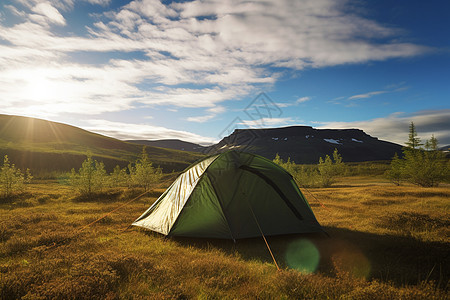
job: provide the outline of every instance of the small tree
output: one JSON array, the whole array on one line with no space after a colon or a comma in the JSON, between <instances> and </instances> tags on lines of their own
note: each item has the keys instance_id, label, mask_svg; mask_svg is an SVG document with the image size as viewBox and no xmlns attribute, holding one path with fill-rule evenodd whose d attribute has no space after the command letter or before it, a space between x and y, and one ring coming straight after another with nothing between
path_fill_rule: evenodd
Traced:
<instances>
[{"instance_id":1,"label":"small tree","mask_svg":"<svg viewBox=\"0 0 450 300\"><path fill-rule=\"evenodd\" d=\"M128 173L127 175L126 169L121 169L119 165L115 165L117 166L114 168L112 173L110 173L109 180L109 186L112 187L120 187L127 183L127 179Z\"/></svg>"},{"instance_id":2,"label":"small tree","mask_svg":"<svg viewBox=\"0 0 450 300\"><path fill-rule=\"evenodd\" d=\"M103 162L99 162L92 159L92 154L88 153L85 161L83 161L82 166L77 173L74 168L71 170L70 181L71 185L76 189L83 195L90 195L97 192L101 192L106 183L107 179L107 174Z\"/></svg>"},{"instance_id":3,"label":"small tree","mask_svg":"<svg viewBox=\"0 0 450 300\"><path fill-rule=\"evenodd\" d=\"M435 151L439 150L438 149L438 142L437 137L436 139L433 133L432 136L429 141L427 140L428 145L429 143L430 150Z\"/></svg>"},{"instance_id":4,"label":"small tree","mask_svg":"<svg viewBox=\"0 0 450 300\"><path fill-rule=\"evenodd\" d=\"M403 159L395 163L401 167L401 176L410 182L417 185L425 187L430 187L437 186L440 182L449 180L449 163L446 159L444 153L438 150L438 140L432 135L431 139L426 141L424 149L419 148L422 144L420 140L416 137L417 135L413 122L411 122L408 141L403 149Z\"/></svg>"},{"instance_id":5,"label":"small tree","mask_svg":"<svg viewBox=\"0 0 450 300\"><path fill-rule=\"evenodd\" d=\"M325 160L321 157L319 158L319 162L318 166L319 176L321 183L321 187L329 187L334 183L337 176L345 172L345 166L343 162L342 163L342 158L337 149L335 149L333 153L333 159L331 159L329 155L326 155Z\"/></svg>"},{"instance_id":6,"label":"small tree","mask_svg":"<svg viewBox=\"0 0 450 300\"><path fill-rule=\"evenodd\" d=\"M431 149L427 151L407 148L404 151L404 158L405 162L404 173L405 177L412 183L424 187L430 187L437 186L440 182L448 180L449 174L449 167L445 157L445 154L437 149L437 139L433 136L427 143Z\"/></svg>"},{"instance_id":7,"label":"small tree","mask_svg":"<svg viewBox=\"0 0 450 300\"><path fill-rule=\"evenodd\" d=\"M385 172L385 176L393 183L398 186L400 185L403 177L404 170L404 161L395 153L390 165L390 169Z\"/></svg>"},{"instance_id":8,"label":"small tree","mask_svg":"<svg viewBox=\"0 0 450 300\"><path fill-rule=\"evenodd\" d=\"M29 168L24 175L20 169L16 168L14 164L11 164L7 155L5 155L4 158L3 165L0 170L0 190L3 197L9 197L14 193L23 191L25 184L30 182L32 178Z\"/></svg>"},{"instance_id":9,"label":"small tree","mask_svg":"<svg viewBox=\"0 0 450 300\"><path fill-rule=\"evenodd\" d=\"M292 175L293 175L293 177L297 170L296 171L296 166L295 162L291 161L289 156L288 159L285 163L280 157L278 152L273 160L273 162L281 166L282 167Z\"/></svg>"},{"instance_id":10,"label":"small tree","mask_svg":"<svg viewBox=\"0 0 450 300\"><path fill-rule=\"evenodd\" d=\"M129 168L131 180L132 185L136 186L143 187L145 191L150 190L151 185L157 182L161 179L162 173L162 169L158 167L159 168L154 168L151 161L149 160L148 155L146 151L146 147L144 147L142 152L141 157L133 167L130 163Z\"/></svg>"},{"instance_id":11,"label":"small tree","mask_svg":"<svg viewBox=\"0 0 450 300\"><path fill-rule=\"evenodd\" d=\"M409 128L409 138L406 144L409 148L415 149L419 148L422 144L420 138L417 137L417 134L414 123L412 122L411 121Z\"/></svg>"},{"instance_id":12,"label":"small tree","mask_svg":"<svg viewBox=\"0 0 450 300\"><path fill-rule=\"evenodd\" d=\"M282 167L291 174L294 180L299 187L310 187L315 185L317 181L318 173L317 175L317 170L315 166L302 165L298 165L288 157L288 161L284 162L277 153L273 161L275 163Z\"/></svg>"}]
</instances>

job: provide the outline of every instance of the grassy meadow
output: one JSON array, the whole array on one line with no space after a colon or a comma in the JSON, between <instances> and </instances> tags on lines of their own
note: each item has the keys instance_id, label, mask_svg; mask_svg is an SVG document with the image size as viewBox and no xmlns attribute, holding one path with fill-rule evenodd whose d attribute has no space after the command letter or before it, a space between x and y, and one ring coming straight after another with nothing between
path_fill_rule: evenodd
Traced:
<instances>
[{"instance_id":1,"label":"grassy meadow","mask_svg":"<svg viewBox=\"0 0 450 300\"><path fill-rule=\"evenodd\" d=\"M257 238L237 241L169 238L133 227L126 230L129 224L150 206L170 183L157 187L148 194L108 215L92 225L86 226L140 194L139 190L116 189L89 199L80 199L70 187L53 180L35 180L22 195L2 200L0 207L0 299L82 299L365 299L448 299L448 287L450 276L449 246L450 222L449 210L450 187L422 188L410 185L397 187L376 176L354 176L340 179L334 187L303 190L317 218L329 235L315 234L268 237L268 241L281 270L277 270L262 239Z\"/></svg>"}]
</instances>

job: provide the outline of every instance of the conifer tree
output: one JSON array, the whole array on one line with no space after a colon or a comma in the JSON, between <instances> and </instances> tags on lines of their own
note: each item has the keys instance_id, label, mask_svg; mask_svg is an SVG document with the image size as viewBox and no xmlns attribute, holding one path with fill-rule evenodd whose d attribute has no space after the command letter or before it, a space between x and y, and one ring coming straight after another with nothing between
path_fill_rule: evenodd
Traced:
<instances>
[{"instance_id":1,"label":"conifer tree","mask_svg":"<svg viewBox=\"0 0 450 300\"><path fill-rule=\"evenodd\" d=\"M417 134L414 123L412 122L411 121L409 128L409 138L406 144L409 148L415 149L419 148L422 144L420 138L417 137Z\"/></svg>"},{"instance_id":2,"label":"conifer tree","mask_svg":"<svg viewBox=\"0 0 450 300\"><path fill-rule=\"evenodd\" d=\"M396 152L390 164L390 168L387 172L386 170L385 176L393 183L398 186L400 185L403 177L404 160L400 159L397 153Z\"/></svg>"},{"instance_id":3,"label":"conifer tree","mask_svg":"<svg viewBox=\"0 0 450 300\"><path fill-rule=\"evenodd\" d=\"M141 157L133 167L130 163L129 167L131 180L132 185L136 186L143 187L145 191L150 190L151 185L159 181L162 175L162 169L158 167L159 168L154 168L151 161L149 160L148 155L146 151L146 147L143 147Z\"/></svg>"},{"instance_id":4,"label":"conifer tree","mask_svg":"<svg viewBox=\"0 0 450 300\"><path fill-rule=\"evenodd\" d=\"M83 161L82 165L78 172L73 169L71 170L70 181L71 185L80 192L80 194L87 196L102 191L106 184L107 180L107 174L103 162L99 162L96 160L92 159L92 154L89 152L85 161Z\"/></svg>"},{"instance_id":5,"label":"conifer tree","mask_svg":"<svg viewBox=\"0 0 450 300\"><path fill-rule=\"evenodd\" d=\"M426 141L425 145L425 149L420 148L421 142L419 138L417 138L417 133L413 122L411 122L408 141L403 149L402 171L401 176L410 182L417 185L425 187L430 187L437 186L440 182L449 181L450 172L449 169L449 162L445 157L444 153L438 150L438 140L432 135L431 139Z\"/></svg>"},{"instance_id":6,"label":"conifer tree","mask_svg":"<svg viewBox=\"0 0 450 300\"><path fill-rule=\"evenodd\" d=\"M125 169L121 169L119 165L116 165L109 177L109 183L110 187L120 187L124 185L127 181L127 176L126 167Z\"/></svg>"}]
</instances>

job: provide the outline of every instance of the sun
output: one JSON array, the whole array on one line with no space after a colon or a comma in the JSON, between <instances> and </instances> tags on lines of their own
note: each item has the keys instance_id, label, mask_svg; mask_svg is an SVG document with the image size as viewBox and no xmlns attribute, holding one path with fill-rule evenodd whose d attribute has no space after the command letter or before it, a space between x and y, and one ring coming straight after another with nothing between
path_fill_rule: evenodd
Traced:
<instances>
[{"instance_id":1,"label":"sun","mask_svg":"<svg viewBox=\"0 0 450 300\"><path fill-rule=\"evenodd\" d=\"M67 112L73 109L75 95L79 95L82 88L71 83L67 76L60 70L53 68L44 68L38 68L18 70L14 75L15 82L20 82L20 90L16 92L16 106L18 110L21 106L19 114L41 118L57 115L63 112Z\"/></svg>"},{"instance_id":2,"label":"sun","mask_svg":"<svg viewBox=\"0 0 450 300\"><path fill-rule=\"evenodd\" d=\"M57 84L57 80L53 80L46 70L36 70L25 77L26 84L24 86L23 100L34 102L50 102L55 100L59 93L59 89Z\"/></svg>"}]
</instances>

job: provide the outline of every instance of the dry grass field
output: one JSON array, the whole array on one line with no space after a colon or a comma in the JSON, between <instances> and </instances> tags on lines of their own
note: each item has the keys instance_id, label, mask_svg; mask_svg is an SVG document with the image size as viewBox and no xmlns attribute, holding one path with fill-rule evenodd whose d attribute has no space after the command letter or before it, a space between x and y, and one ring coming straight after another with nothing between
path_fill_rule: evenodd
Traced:
<instances>
[{"instance_id":1,"label":"dry grass field","mask_svg":"<svg viewBox=\"0 0 450 300\"><path fill-rule=\"evenodd\" d=\"M396 187L377 177L350 177L341 179L334 187L303 190L317 218L329 235L322 234L269 237L268 241L281 269L277 271L262 239L239 240L235 245L232 241L192 239L167 239L160 235L135 228L125 229L165 190L162 186L90 226L86 226L142 192L137 190L113 190L92 199L79 199L70 188L55 181L37 181L30 185L24 194L8 199L3 199L0 205L0 298L7 299L257 299L447 299L450 274L449 248L450 220L450 187L424 188L408 185Z\"/></svg>"}]
</instances>

